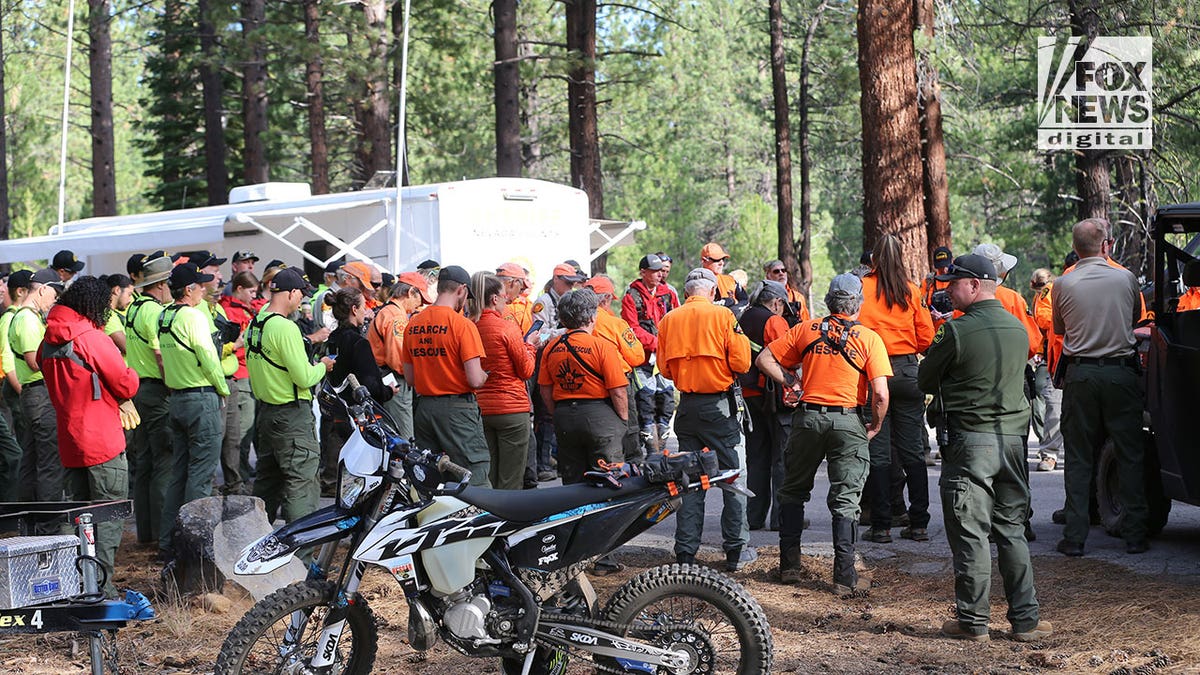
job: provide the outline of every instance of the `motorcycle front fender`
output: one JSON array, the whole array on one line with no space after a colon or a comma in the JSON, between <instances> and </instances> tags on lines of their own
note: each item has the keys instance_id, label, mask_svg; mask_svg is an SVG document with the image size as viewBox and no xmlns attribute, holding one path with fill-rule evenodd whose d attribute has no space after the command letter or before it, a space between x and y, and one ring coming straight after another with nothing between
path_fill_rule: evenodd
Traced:
<instances>
[{"instance_id":1,"label":"motorcycle front fender","mask_svg":"<svg viewBox=\"0 0 1200 675\"><path fill-rule=\"evenodd\" d=\"M242 575L267 574L287 564L297 550L316 546L343 538L353 533L362 523L362 517L335 504L321 509L287 524L247 546L241 553L235 565L235 573Z\"/></svg>"}]
</instances>

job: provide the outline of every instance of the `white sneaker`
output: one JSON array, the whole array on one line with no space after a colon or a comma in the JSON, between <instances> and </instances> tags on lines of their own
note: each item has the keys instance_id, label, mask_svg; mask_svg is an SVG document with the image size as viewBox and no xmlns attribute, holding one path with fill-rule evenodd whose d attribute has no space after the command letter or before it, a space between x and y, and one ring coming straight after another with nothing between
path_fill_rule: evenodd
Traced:
<instances>
[{"instance_id":1,"label":"white sneaker","mask_svg":"<svg viewBox=\"0 0 1200 675\"><path fill-rule=\"evenodd\" d=\"M1043 455L1037 466L1036 470L1040 472L1047 472L1052 471L1056 468L1057 462L1056 458L1051 455Z\"/></svg>"}]
</instances>

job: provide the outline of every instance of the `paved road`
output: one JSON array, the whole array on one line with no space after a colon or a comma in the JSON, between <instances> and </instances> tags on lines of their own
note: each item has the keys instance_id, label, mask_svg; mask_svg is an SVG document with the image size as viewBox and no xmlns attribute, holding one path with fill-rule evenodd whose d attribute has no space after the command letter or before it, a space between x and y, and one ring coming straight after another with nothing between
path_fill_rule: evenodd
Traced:
<instances>
[{"instance_id":1,"label":"paved road","mask_svg":"<svg viewBox=\"0 0 1200 675\"><path fill-rule=\"evenodd\" d=\"M1123 540L1108 536L1101 527L1093 527L1086 544L1086 557L1105 560L1140 573L1177 575L1200 584L1200 507L1175 502L1168 523L1162 534L1152 540L1150 552L1139 555L1126 555ZM928 530L930 542L915 542L899 538L899 528L893 529L894 543L878 544L860 541L857 548L866 560L889 558L899 551L945 558L945 565L926 563L912 570L917 573L941 573L949 571L950 552L942 522L940 496L937 487L941 473L940 464L929 469L931 521ZM1053 472L1031 472L1034 515L1032 524L1037 537L1030 545L1032 555L1053 557L1069 565L1069 560L1054 550L1061 536L1061 526L1051 523L1051 512L1064 506L1063 472L1061 468ZM805 511L812 525L805 532L802 548L806 554L832 556L831 519L825 500L828 490L827 475L823 467L818 473L812 498ZM702 545L715 554L720 551L721 539L719 521L721 500L719 494L708 494L706 501L706 517ZM674 519L668 519L632 541L635 545L673 550ZM751 545L778 545L778 536L775 532L755 531L750 536ZM1031 468L1037 457L1031 455Z\"/></svg>"}]
</instances>

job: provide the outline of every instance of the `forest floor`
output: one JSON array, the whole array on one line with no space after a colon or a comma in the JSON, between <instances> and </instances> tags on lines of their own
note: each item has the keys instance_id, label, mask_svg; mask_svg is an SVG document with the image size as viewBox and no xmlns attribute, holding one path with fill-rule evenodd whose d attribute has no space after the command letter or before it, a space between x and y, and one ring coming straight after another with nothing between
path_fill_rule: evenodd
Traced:
<instances>
[{"instance_id":1,"label":"forest floor","mask_svg":"<svg viewBox=\"0 0 1200 675\"><path fill-rule=\"evenodd\" d=\"M953 585L945 560L905 553L870 564L874 587L868 597L842 600L829 594L830 559L805 557L808 581L795 587L777 583L777 549L762 547L760 560L734 576L756 597L770 619L775 649L773 673L923 673L1085 672L1123 674L1200 672L1200 592L1195 579L1140 575L1106 562L1082 559L1063 566L1060 558L1034 557L1036 584L1044 618L1054 622L1055 635L1041 642L1025 644L1006 639L1005 603L997 575L992 596L992 642L968 643L940 638L938 632L943 621L953 616ZM159 616L153 621L132 625L118 634L120 669L126 673L210 673L223 639L252 602L231 583L224 592L230 603L174 599L163 593L152 549L141 549L127 538L120 555L116 581L119 587L140 589L150 595ZM496 661L467 659L440 642L424 655L413 651L406 642L407 609L401 591L389 576L373 571L364 580L364 592L380 622L380 646L374 672L437 674L497 673ZM88 672L86 642L61 634L45 637L22 635L0 637L0 673L54 674ZM642 569L672 561L669 552L640 547L621 556L629 568L621 574L593 580L602 602L624 581ZM701 554L702 562L717 565L716 554Z\"/></svg>"}]
</instances>

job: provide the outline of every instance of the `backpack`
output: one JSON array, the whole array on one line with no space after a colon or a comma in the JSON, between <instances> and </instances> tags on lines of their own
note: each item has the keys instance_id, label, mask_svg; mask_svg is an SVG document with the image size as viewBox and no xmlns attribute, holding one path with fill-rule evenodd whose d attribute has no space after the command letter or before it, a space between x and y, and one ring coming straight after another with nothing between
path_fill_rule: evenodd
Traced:
<instances>
[{"instance_id":1,"label":"backpack","mask_svg":"<svg viewBox=\"0 0 1200 675\"><path fill-rule=\"evenodd\" d=\"M68 360L83 368L91 374L93 389L93 400L101 400L101 386L99 378L93 367L77 355L73 348L74 339L61 344L53 344L43 341L42 352L42 359L48 359L55 358Z\"/></svg>"}]
</instances>

